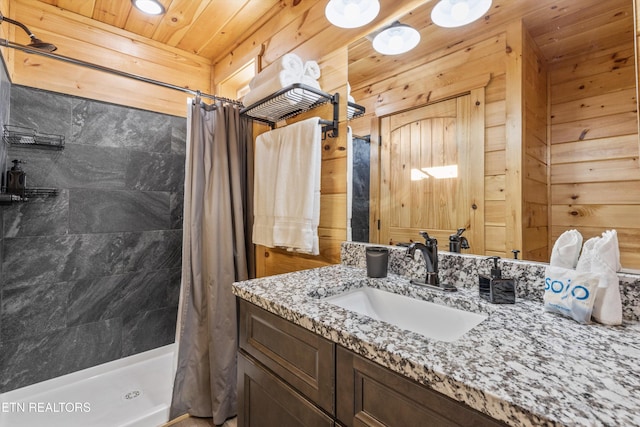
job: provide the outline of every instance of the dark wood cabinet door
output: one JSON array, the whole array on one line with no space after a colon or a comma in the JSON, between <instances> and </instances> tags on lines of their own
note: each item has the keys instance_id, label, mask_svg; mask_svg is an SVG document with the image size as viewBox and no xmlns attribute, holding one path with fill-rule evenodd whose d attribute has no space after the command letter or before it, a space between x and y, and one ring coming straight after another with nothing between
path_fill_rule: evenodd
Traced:
<instances>
[{"instance_id":1,"label":"dark wood cabinet door","mask_svg":"<svg viewBox=\"0 0 640 427\"><path fill-rule=\"evenodd\" d=\"M239 352L238 359L238 395L239 399L238 418L238 427L334 427L334 420L273 374L248 357Z\"/></svg>"},{"instance_id":2,"label":"dark wood cabinet door","mask_svg":"<svg viewBox=\"0 0 640 427\"><path fill-rule=\"evenodd\" d=\"M243 300L240 300L240 313L239 326L240 330L239 343L240 348L330 414L335 415L335 345L326 339Z\"/></svg>"},{"instance_id":3,"label":"dark wood cabinet door","mask_svg":"<svg viewBox=\"0 0 640 427\"><path fill-rule=\"evenodd\" d=\"M337 419L348 427L376 427L387 426L392 427L423 426L452 427L456 426L477 427L488 427L503 426L505 425L467 406L393 372L350 351L338 346L336 351L337 357Z\"/></svg>"}]
</instances>

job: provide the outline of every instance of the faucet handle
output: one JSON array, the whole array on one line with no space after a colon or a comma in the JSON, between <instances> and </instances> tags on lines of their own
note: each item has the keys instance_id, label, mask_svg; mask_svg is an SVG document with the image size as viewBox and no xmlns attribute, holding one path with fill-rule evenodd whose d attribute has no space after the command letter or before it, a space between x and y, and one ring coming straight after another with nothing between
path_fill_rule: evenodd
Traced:
<instances>
[{"instance_id":1,"label":"faucet handle","mask_svg":"<svg viewBox=\"0 0 640 427\"><path fill-rule=\"evenodd\" d=\"M425 239L425 243L427 247L431 248L435 246L436 248L437 246L437 239L434 237L430 237L427 231L420 231L419 234Z\"/></svg>"},{"instance_id":2,"label":"faucet handle","mask_svg":"<svg viewBox=\"0 0 640 427\"><path fill-rule=\"evenodd\" d=\"M408 244L406 244L405 257L405 258L409 258L413 259L414 258L415 248L415 244L416 243L412 242Z\"/></svg>"}]
</instances>

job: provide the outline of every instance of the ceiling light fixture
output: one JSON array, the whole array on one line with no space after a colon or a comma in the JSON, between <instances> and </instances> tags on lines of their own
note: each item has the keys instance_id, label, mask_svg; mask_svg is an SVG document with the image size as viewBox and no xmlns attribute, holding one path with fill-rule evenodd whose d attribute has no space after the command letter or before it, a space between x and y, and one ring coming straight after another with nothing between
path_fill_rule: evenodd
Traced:
<instances>
[{"instance_id":1,"label":"ceiling light fixture","mask_svg":"<svg viewBox=\"0 0 640 427\"><path fill-rule=\"evenodd\" d=\"M165 13L165 9L163 5L157 0L132 0L133 5L139 10L146 14L153 15L160 15Z\"/></svg>"},{"instance_id":2,"label":"ceiling light fixture","mask_svg":"<svg viewBox=\"0 0 640 427\"><path fill-rule=\"evenodd\" d=\"M373 40L373 48L379 53L386 55L395 55L407 52L417 46L420 40L420 33L415 29L407 25L396 21L376 34Z\"/></svg>"},{"instance_id":3,"label":"ceiling light fixture","mask_svg":"<svg viewBox=\"0 0 640 427\"><path fill-rule=\"evenodd\" d=\"M355 28L360 27L369 23L378 15L380 8L380 4L378 0L330 0L325 9L325 15L331 24L343 28Z\"/></svg>"},{"instance_id":4,"label":"ceiling light fixture","mask_svg":"<svg viewBox=\"0 0 640 427\"><path fill-rule=\"evenodd\" d=\"M440 0L433 9L431 13L431 18L434 23L441 27L450 28L462 26L470 23L480 18L491 8L492 0Z\"/></svg>"}]
</instances>

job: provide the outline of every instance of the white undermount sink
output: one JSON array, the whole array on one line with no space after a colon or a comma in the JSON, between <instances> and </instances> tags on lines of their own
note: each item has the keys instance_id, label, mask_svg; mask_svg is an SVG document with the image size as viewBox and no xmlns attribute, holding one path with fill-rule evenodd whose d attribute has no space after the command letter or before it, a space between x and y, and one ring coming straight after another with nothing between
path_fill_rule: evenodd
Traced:
<instances>
[{"instance_id":1,"label":"white undermount sink","mask_svg":"<svg viewBox=\"0 0 640 427\"><path fill-rule=\"evenodd\" d=\"M405 296L374 288L364 287L326 298L325 301L351 311L368 316L423 335L436 340L448 342L454 341L486 319L487 315L470 312Z\"/></svg>"}]
</instances>

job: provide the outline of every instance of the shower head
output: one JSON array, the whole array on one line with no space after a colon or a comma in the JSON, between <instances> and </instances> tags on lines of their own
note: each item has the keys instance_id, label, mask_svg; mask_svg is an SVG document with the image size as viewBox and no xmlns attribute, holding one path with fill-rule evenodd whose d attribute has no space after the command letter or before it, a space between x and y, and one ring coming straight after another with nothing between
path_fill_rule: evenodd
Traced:
<instances>
[{"instance_id":1,"label":"shower head","mask_svg":"<svg viewBox=\"0 0 640 427\"><path fill-rule=\"evenodd\" d=\"M11 24L18 26L24 30L28 34L31 39L31 41L28 46L29 47L35 49L42 50L48 52L54 52L57 48L55 45L48 43L43 42L39 39L23 24L19 22L6 17L0 13L0 22L5 21Z\"/></svg>"},{"instance_id":2,"label":"shower head","mask_svg":"<svg viewBox=\"0 0 640 427\"><path fill-rule=\"evenodd\" d=\"M48 52L52 52L58 49L57 48L56 46L50 43L43 42L43 41L34 36L33 38L32 36L31 42L26 46L36 49L42 50Z\"/></svg>"}]
</instances>

